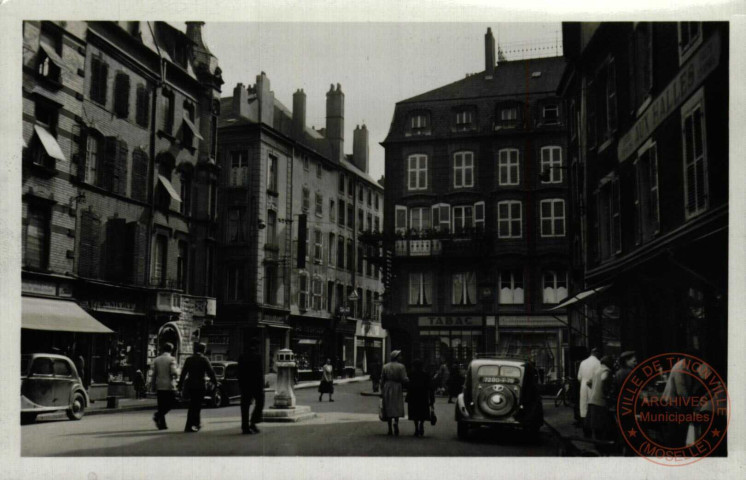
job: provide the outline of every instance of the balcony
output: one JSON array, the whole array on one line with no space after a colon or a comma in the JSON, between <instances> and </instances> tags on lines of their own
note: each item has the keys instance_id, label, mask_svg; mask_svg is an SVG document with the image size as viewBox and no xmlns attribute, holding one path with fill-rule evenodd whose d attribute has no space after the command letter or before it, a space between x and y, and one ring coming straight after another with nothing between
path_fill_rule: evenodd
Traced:
<instances>
[{"instance_id":1,"label":"balcony","mask_svg":"<svg viewBox=\"0 0 746 480\"><path fill-rule=\"evenodd\" d=\"M396 240L395 245L395 256L403 257L434 256L441 255L442 251L442 244L440 239L413 239L409 240Z\"/></svg>"}]
</instances>

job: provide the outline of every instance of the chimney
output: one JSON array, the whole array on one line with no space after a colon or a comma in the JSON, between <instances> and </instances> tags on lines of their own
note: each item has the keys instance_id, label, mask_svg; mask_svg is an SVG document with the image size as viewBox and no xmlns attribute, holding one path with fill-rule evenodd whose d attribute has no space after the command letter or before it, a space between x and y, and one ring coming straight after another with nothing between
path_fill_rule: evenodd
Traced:
<instances>
[{"instance_id":1,"label":"chimney","mask_svg":"<svg viewBox=\"0 0 746 480\"><path fill-rule=\"evenodd\" d=\"M202 28L206 22L200 21L187 21L186 24L187 28L186 33L187 37L196 44L196 46L205 50L209 51L204 43L202 39Z\"/></svg>"},{"instance_id":2,"label":"chimney","mask_svg":"<svg viewBox=\"0 0 746 480\"><path fill-rule=\"evenodd\" d=\"M306 126L306 95L302 89L298 89L293 95L292 125L293 129L293 134L297 140L302 140Z\"/></svg>"},{"instance_id":3,"label":"chimney","mask_svg":"<svg viewBox=\"0 0 746 480\"><path fill-rule=\"evenodd\" d=\"M362 127L356 126L356 127L353 133L353 162L355 166L363 172L368 173L369 146L368 141L368 130L364 123Z\"/></svg>"},{"instance_id":4,"label":"chimney","mask_svg":"<svg viewBox=\"0 0 746 480\"><path fill-rule=\"evenodd\" d=\"M338 82L335 90L333 83L326 95L327 99L326 104L326 136L330 143L332 154L332 160L340 163L344 156L344 95Z\"/></svg>"},{"instance_id":5,"label":"chimney","mask_svg":"<svg viewBox=\"0 0 746 480\"><path fill-rule=\"evenodd\" d=\"M248 116L248 111L249 107L248 102L248 93L246 89L242 83L238 83L234 89L233 93L232 104L232 114L235 116Z\"/></svg>"},{"instance_id":6,"label":"chimney","mask_svg":"<svg viewBox=\"0 0 746 480\"><path fill-rule=\"evenodd\" d=\"M492 79L494 74L495 64L495 41L492 33L489 27L485 36L485 79Z\"/></svg>"},{"instance_id":7,"label":"chimney","mask_svg":"<svg viewBox=\"0 0 746 480\"><path fill-rule=\"evenodd\" d=\"M264 71L261 74L256 76L256 93L259 105L259 112L260 122L273 127L274 109L274 93L270 89L270 82Z\"/></svg>"}]
</instances>

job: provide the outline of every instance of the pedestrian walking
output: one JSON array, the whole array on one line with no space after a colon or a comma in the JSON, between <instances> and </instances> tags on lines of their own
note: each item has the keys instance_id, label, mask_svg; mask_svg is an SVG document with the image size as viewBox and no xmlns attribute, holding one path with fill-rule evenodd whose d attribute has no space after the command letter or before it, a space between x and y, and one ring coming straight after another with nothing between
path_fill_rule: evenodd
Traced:
<instances>
[{"instance_id":1,"label":"pedestrian walking","mask_svg":"<svg viewBox=\"0 0 746 480\"><path fill-rule=\"evenodd\" d=\"M318 388L319 396L319 402L321 402L324 394L329 394L329 402L334 402L332 396L334 392L333 380L334 378L334 368L330 358L327 358L326 362L322 368L322 377Z\"/></svg>"},{"instance_id":2,"label":"pedestrian walking","mask_svg":"<svg viewBox=\"0 0 746 480\"><path fill-rule=\"evenodd\" d=\"M591 437L595 440L611 440L614 426L614 422L612 414L609 408L616 405L611 399L612 393L614 360L612 356L606 354L600 361L600 365L596 370L590 382L591 392L588 399L588 412L587 419L588 427L591 432Z\"/></svg>"},{"instance_id":3,"label":"pedestrian walking","mask_svg":"<svg viewBox=\"0 0 746 480\"><path fill-rule=\"evenodd\" d=\"M587 426L586 418L588 413L588 401L590 394L590 383L600 363L599 359L600 353L599 349L594 347L591 350L589 357L582 361L579 366L577 378L580 383L579 402L579 408L581 420L585 437L590 437L591 433Z\"/></svg>"},{"instance_id":4,"label":"pedestrian walking","mask_svg":"<svg viewBox=\"0 0 746 480\"><path fill-rule=\"evenodd\" d=\"M153 417L154 422L159 430L168 429L165 416L173 406L175 398L175 380L177 376L176 359L170 354L173 350L173 344L167 342L162 345L161 350L161 355L154 359L152 366L151 386L157 397L157 410Z\"/></svg>"},{"instance_id":5,"label":"pedestrian walking","mask_svg":"<svg viewBox=\"0 0 746 480\"><path fill-rule=\"evenodd\" d=\"M383 413L388 423L388 435L399 435L399 418L404 416L404 405L403 386L409 382L405 366L399 362L401 350L393 350L390 355L391 361L383 366L381 375L382 393Z\"/></svg>"},{"instance_id":6,"label":"pedestrian walking","mask_svg":"<svg viewBox=\"0 0 746 480\"><path fill-rule=\"evenodd\" d=\"M377 356L373 355L368 368L370 377L372 384L372 391L376 394L379 390L380 385L381 365Z\"/></svg>"},{"instance_id":7,"label":"pedestrian walking","mask_svg":"<svg viewBox=\"0 0 746 480\"><path fill-rule=\"evenodd\" d=\"M689 374L686 367L687 357L682 357L678 362L673 365L661 396L661 402L666 402L665 413L691 413L691 409L687 407L678 407L674 406L687 400L691 395L695 385L694 381L694 377ZM687 444L686 439L688 431L688 424L683 422L679 423L675 422L670 422L663 433L666 439L666 444L674 448L678 448L683 447ZM686 353L699 357L699 354L695 351Z\"/></svg>"},{"instance_id":8,"label":"pedestrian walking","mask_svg":"<svg viewBox=\"0 0 746 480\"><path fill-rule=\"evenodd\" d=\"M431 417L431 410L433 409L435 400L434 391L430 376L423 369L423 363L421 359L417 359L412 362L412 370L407 388L408 418L415 423L415 429L414 436L424 436L424 425L425 421L429 421Z\"/></svg>"},{"instance_id":9,"label":"pedestrian walking","mask_svg":"<svg viewBox=\"0 0 746 480\"><path fill-rule=\"evenodd\" d=\"M189 399L189 405L186 423L184 432L195 433L199 431L201 427L201 419L200 414L206 391L205 384L205 376L208 376L211 382L216 385L217 381L214 371L209 361L204 355L206 348L205 343L195 343L194 348L195 353L185 361L178 384L178 389L181 391L185 386Z\"/></svg>"},{"instance_id":10,"label":"pedestrian walking","mask_svg":"<svg viewBox=\"0 0 746 480\"><path fill-rule=\"evenodd\" d=\"M434 377L434 380L436 393L445 393L447 390L449 377L450 375L446 359L441 359L439 368Z\"/></svg>"},{"instance_id":11,"label":"pedestrian walking","mask_svg":"<svg viewBox=\"0 0 746 480\"><path fill-rule=\"evenodd\" d=\"M136 399L145 398L146 394L145 393L145 379L143 374L141 370L137 369L134 375L133 382L133 386L135 391Z\"/></svg>"},{"instance_id":12,"label":"pedestrian walking","mask_svg":"<svg viewBox=\"0 0 746 480\"><path fill-rule=\"evenodd\" d=\"M451 367L448 378L448 403L453 403L453 397L457 397L461 391L464 382L460 367L457 363L454 362Z\"/></svg>"},{"instance_id":13,"label":"pedestrian walking","mask_svg":"<svg viewBox=\"0 0 746 480\"><path fill-rule=\"evenodd\" d=\"M261 433L256 425L262 421L262 413L265 399L264 390L264 375L261 357L256 346L250 346L248 351L241 355L238 360L238 380L241 393L241 428L243 434L248 434ZM254 410L249 418L249 411L253 399L254 405Z\"/></svg>"},{"instance_id":14,"label":"pedestrian walking","mask_svg":"<svg viewBox=\"0 0 746 480\"><path fill-rule=\"evenodd\" d=\"M620 392L625 380L638 363L635 351L624 351L619 358L619 369L614 374L614 393L617 394Z\"/></svg>"}]
</instances>

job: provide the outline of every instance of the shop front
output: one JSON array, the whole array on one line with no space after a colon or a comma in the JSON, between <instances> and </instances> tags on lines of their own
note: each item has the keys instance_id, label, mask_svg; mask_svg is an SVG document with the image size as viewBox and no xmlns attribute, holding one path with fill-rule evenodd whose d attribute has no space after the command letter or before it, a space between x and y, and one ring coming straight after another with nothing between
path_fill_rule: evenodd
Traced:
<instances>
[{"instance_id":1,"label":"shop front","mask_svg":"<svg viewBox=\"0 0 746 480\"><path fill-rule=\"evenodd\" d=\"M293 316L290 321L292 328L290 347L295 354L298 367L298 373L299 381L316 380L320 378L320 369L325 361L325 335L329 319L297 316Z\"/></svg>"},{"instance_id":2,"label":"shop front","mask_svg":"<svg viewBox=\"0 0 746 480\"><path fill-rule=\"evenodd\" d=\"M419 357L423 360L426 369L434 370L442 361L459 364L465 367L478 353L487 351L494 344L495 326L495 316L427 316L418 318L419 350L418 348Z\"/></svg>"},{"instance_id":3,"label":"shop front","mask_svg":"<svg viewBox=\"0 0 746 480\"><path fill-rule=\"evenodd\" d=\"M357 373L369 374L371 367L379 369L386 361L386 341L387 333L382 327L380 323L366 320L357 320L355 336L354 357L354 362Z\"/></svg>"},{"instance_id":4,"label":"shop front","mask_svg":"<svg viewBox=\"0 0 746 480\"><path fill-rule=\"evenodd\" d=\"M566 375L564 371L565 359L565 350L563 342L566 320L566 315L555 316L503 316L499 318L500 325L497 346L497 353L501 355L526 357L536 365L540 383L549 383L560 380Z\"/></svg>"}]
</instances>

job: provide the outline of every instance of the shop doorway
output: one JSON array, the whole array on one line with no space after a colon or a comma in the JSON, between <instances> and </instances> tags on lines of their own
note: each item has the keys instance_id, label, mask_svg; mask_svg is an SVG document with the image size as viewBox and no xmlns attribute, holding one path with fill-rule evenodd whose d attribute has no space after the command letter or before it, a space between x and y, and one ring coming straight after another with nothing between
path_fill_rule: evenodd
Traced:
<instances>
[{"instance_id":1,"label":"shop doorway","mask_svg":"<svg viewBox=\"0 0 746 480\"><path fill-rule=\"evenodd\" d=\"M172 344L174 349L171 355L179 361L179 357L181 344L181 335L179 332L177 327L172 323L167 323L160 328L158 335L158 345L159 351L161 346L168 342Z\"/></svg>"}]
</instances>

